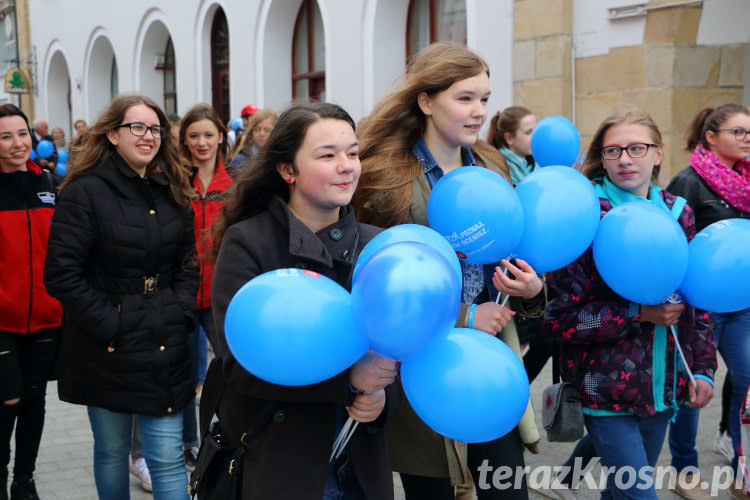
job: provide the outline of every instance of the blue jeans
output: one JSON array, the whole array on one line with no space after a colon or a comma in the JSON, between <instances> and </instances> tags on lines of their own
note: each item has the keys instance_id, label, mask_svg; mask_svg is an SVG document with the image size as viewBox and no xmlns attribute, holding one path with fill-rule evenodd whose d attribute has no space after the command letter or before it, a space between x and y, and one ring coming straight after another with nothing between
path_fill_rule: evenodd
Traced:
<instances>
[{"instance_id":1,"label":"blue jeans","mask_svg":"<svg viewBox=\"0 0 750 500\"><path fill-rule=\"evenodd\" d=\"M698 456L695 445L700 413L700 409L681 404L676 419L670 426L668 439L670 450L672 457L671 464L679 473L688 466L698 467Z\"/></svg>"},{"instance_id":2,"label":"blue jeans","mask_svg":"<svg viewBox=\"0 0 750 500\"><path fill-rule=\"evenodd\" d=\"M658 500L652 483L649 488L638 488L645 485L642 476L645 467L654 467L658 459L663 443L668 423L672 412L667 410L648 417L638 417L630 415L618 416L598 416L584 415L589 434L597 453L601 458L601 467L615 467L607 479L607 485L601 494L601 499L639 499ZM633 468L633 473L621 474L622 484L618 485L616 479L620 470L625 467ZM652 469L644 475L653 478ZM635 480L631 481L631 475Z\"/></svg>"},{"instance_id":3,"label":"blue jeans","mask_svg":"<svg viewBox=\"0 0 750 500\"><path fill-rule=\"evenodd\" d=\"M182 449L182 415L178 414L170 416L158 417L137 414L142 441L142 451L151 475L154 496L154 500L187 500L187 480ZM131 444L131 430L133 414L116 413L105 409L88 406L88 414L94 437L94 470L95 482L99 498L110 500L129 500L129 475L128 456Z\"/></svg>"},{"instance_id":4,"label":"blue jeans","mask_svg":"<svg viewBox=\"0 0 750 500\"><path fill-rule=\"evenodd\" d=\"M736 451L740 441L740 412L744 396L750 383L750 307L733 313L713 313L712 316L716 324L714 335L719 351L727 366L732 383L732 390L729 417L729 432L735 452L735 456L732 463L733 469L737 470L738 460Z\"/></svg>"}]
</instances>

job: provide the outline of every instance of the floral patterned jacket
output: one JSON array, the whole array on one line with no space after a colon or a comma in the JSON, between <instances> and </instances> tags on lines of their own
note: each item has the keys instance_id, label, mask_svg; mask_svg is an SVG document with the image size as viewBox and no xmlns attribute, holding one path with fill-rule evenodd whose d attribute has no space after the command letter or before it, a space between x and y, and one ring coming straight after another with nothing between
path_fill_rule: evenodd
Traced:
<instances>
[{"instance_id":1,"label":"floral patterned jacket","mask_svg":"<svg viewBox=\"0 0 750 500\"><path fill-rule=\"evenodd\" d=\"M614 413L628 413L638 416L648 416L664 410L687 398L689 380L676 355L674 341L671 335L647 322L641 322L639 306L618 295L605 284L595 266L591 246L583 255L565 268L547 274L548 305L543 322L544 331L559 343L561 378L565 381L574 381L579 370L586 370L581 398L585 414L610 415ZM677 324L679 339L687 361L694 375L712 380L717 365L716 351L709 314L687 305ZM693 211L686 205L677 220L690 240L696 234ZM662 190L662 196L668 208L672 208L676 197ZM602 216L612 208L608 199L600 198Z\"/></svg>"}]
</instances>

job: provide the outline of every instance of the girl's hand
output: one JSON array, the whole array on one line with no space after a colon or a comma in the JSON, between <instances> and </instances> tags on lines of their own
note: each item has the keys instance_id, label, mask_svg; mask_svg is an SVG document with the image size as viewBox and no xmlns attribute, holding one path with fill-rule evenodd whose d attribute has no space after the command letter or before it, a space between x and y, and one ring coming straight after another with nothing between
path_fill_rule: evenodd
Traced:
<instances>
[{"instance_id":1,"label":"girl's hand","mask_svg":"<svg viewBox=\"0 0 750 500\"><path fill-rule=\"evenodd\" d=\"M669 327L676 323L683 312L685 307L682 303L675 304L671 303L664 303L656 306L646 305L640 305L640 317L641 321Z\"/></svg>"},{"instance_id":2,"label":"girl's hand","mask_svg":"<svg viewBox=\"0 0 750 500\"><path fill-rule=\"evenodd\" d=\"M519 296L526 300L531 299L538 295L543 287L542 281L531 266L521 259L516 259L516 263L518 267L509 262L506 258L500 261L516 279L512 279L504 274L503 270L498 265L492 279L493 284L501 293L512 296Z\"/></svg>"},{"instance_id":3,"label":"girl's hand","mask_svg":"<svg viewBox=\"0 0 750 500\"><path fill-rule=\"evenodd\" d=\"M713 396L713 389L710 383L705 380L696 377L697 390L693 387L692 383L688 383L689 395L689 401L685 404L691 407L702 408L707 405Z\"/></svg>"},{"instance_id":4,"label":"girl's hand","mask_svg":"<svg viewBox=\"0 0 750 500\"><path fill-rule=\"evenodd\" d=\"M515 312L507 308L493 302L488 302L477 305L474 312L473 328L490 334L494 336L507 325L510 320L515 314ZM464 323L468 328L468 313Z\"/></svg>"},{"instance_id":5,"label":"girl's hand","mask_svg":"<svg viewBox=\"0 0 750 500\"><path fill-rule=\"evenodd\" d=\"M355 397L353 405L347 408L348 414L355 420L364 423L370 422L376 420L382 412L385 404L386 398L384 388L371 393L358 393Z\"/></svg>"},{"instance_id":6,"label":"girl's hand","mask_svg":"<svg viewBox=\"0 0 750 500\"><path fill-rule=\"evenodd\" d=\"M359 391L370 392L375 392L394 382L396 376L398 372L398 364L395 360L385 357L370 350L350 369L350 384Z\"/></svg>"}]
</instances>

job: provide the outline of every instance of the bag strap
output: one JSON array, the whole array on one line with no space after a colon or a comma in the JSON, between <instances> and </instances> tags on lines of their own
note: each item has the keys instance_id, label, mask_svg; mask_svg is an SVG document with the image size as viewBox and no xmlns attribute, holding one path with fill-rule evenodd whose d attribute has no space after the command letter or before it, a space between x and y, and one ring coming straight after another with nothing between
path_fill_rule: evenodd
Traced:
<instances>
[{"instance_id":1,"label":"bag strap","mask_svg":"<svg viewBox=\"0 0 750 500\"><path fill-rule=\"evenodd\" d=\"M202 438L206 435L214 415L218 415L219 406L227 385L226 380L223 374L223 364L221 358L214 358L209 365L204 382L204 390L200 406L199 416L201 435ZM272 415L275 408L275 401L271 400L264 403L246 432L242 436L240 440L240 447L244 450L247 445L247 439L268 423Z\"/></svg>"},{"instance_id":2,"label":"bag strap","mask_svg":"<svg viewBox=\"0 0 750 500\"><path fill-rule=\"evenodd\" d=\"M215 357L209 365L204 382L204 388L199 409L199 420L201 436L205 436L208 431L209 426L214 415L218 415L218 409L226 387L226 382L223 375L222 358Z\"/></svg>"}]
</instances>

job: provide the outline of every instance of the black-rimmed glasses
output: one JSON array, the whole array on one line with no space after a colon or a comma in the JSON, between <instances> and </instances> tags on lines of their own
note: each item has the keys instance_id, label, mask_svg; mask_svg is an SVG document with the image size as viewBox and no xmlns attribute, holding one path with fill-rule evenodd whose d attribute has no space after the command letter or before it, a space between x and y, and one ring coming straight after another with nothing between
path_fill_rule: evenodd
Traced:
<instances>
[{"instance_id":1,"label":"black-rimmed glasses","mask_svg":"<svg viewBox=\"0 0 750 500\"><path fill-rule=\"evenodd\" d=\"M128 127L131 133L135 136L142 137L150 130L152 135L155 139L162 139L166 134L166 128L159 126L147 126L146 124L139 122L132 122L119 125L117 128Z\"/></svg>"},{"instance_id":2,"label":"black-rimmed glasses","mask_svg":"<svg viewBox=\"0 0 750 500\"><path fill-rule=\"evenodd\" d=\"M733 132L735 140L742 141L750 134L750 130L746 130L741 128L733 128L731 129L717 129L717 132L723 132L721 131L729 132Z\"/></svg>"},{"instance_id":3,"label":"black-rimmed glasses","mask_svg":"<svg viewBox=\"0 0 750 500\"><path fill-rule=\"evenodd\" d=\"M627 151L628 156L634 159L644 157L647 153L650 147L659 147L659 144L635 143L625 147L615 146L608 146L601 148L600 152L603 158L609 160L616 160L620 158L623 151Z\"/></svg>"}]
</instances>

